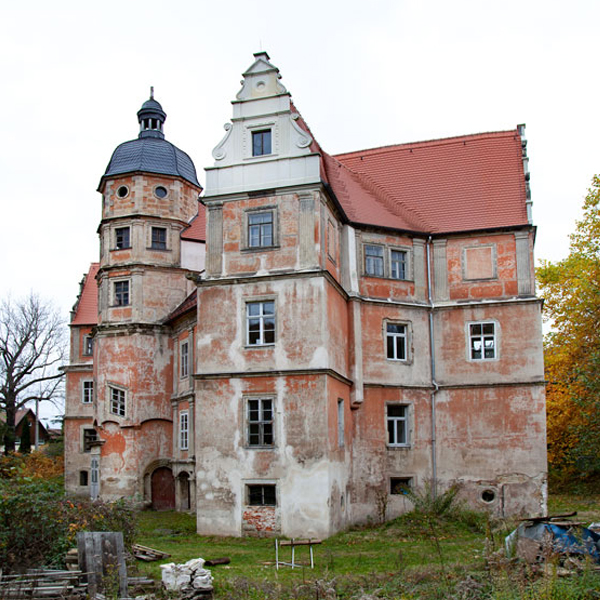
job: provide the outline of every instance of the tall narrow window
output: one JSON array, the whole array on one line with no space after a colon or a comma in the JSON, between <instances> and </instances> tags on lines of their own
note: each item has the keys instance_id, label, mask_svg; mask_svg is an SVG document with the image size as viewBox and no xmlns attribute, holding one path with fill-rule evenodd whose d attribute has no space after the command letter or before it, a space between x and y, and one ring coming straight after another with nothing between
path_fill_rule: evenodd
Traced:
<instances>
[{"instance_id":1,"label":"tall narrow window","mask_svg":"<svg viewBox=\"0 0 600 600\"><path fill-rule=\"evenodd\" d=\"M129 292L129 281L118 281L114 283L114 304L117 306L124 306L129 305L130 301Z\"/></svg>"},{"instance_id":2,"label":"tall narrow window","mask_svg":"<svg viewBox=\"0 0 600 600\"><path fill-rule=\"evenodd\" d=\"M82 402L87 404L93 402L94 394L94 381L83 381L82 386Z\"/></svg>"},{"instance_id":3,"label":"tall narrow window","mask_svg":"<svg viewBox=\"0 0 600 600\"><path fill-rule=\"evenodd\" d=\"M271 130L265 130L261 131L257 131L252 133L252 156L260 156L264 155L271 154L272 150L271 137Z\"/></svg>"},{"instance_id":4,"label":"tall narrow window","mask_svg":"<svg viewBox=\"0 0 600 600\"><path fill-rule=\"evenodd\" d=\"M167 246L167 232L166 228L158 227L151 227L151 249L166 250Z\"/></svg>"},{"instance_id":5,"label":"tall narrow window","mask_svg":"<svg viewBox=\"0 0 600 600\"><path fill-rule=\"evenodd\" d=\"M393 360L407 360L407 326L404 324L386 323L386 336L387 358Z\"/></svg>"},{"instance_id":6,"label":"tall narrow window","mask_svg":"<svg viewBox=\"0 0 600 600\"><path fill-rule=\"evenodd\" d=\"M382 246L380 246L365 244L364 247L365 273L371 276L380 277L384 277L384 250Z\"/></svg>"},{"instance_id":7,"label":"tall narrow window","mask_svg":"<svg viewBox=\"0 0 600 600\"><path fill-rule=\"evenodd\" d=\"M337 407L338 419L337 426L338 424L338 447L344 447L344 399L338 399Z\"/></svg>"},{"instance_id":8,"label":"tall narrow window","mask_svg":"<svg viewBox=\"0 0 600 600\"><path fill-rule=\"evenodd\" d=\"M273 403L272 399L247 399L247 406L248 440L248 446L255 446L264 447L273 445Z\"/></svg>"},{"instance_id":9,"label":"tall narrow window","mask_svg":"<svg viewBox=\"0 0 600 600\"><path fill-rule=\"evenodd\" d=\"M188 411L181 411L179 417L179 446L180 450L188 450L189 438L189 416Z\"/></svg>"},{"instance_id":10,"label":"tall narrow window","mask_svg":"<svg viewBox=\"0 0 600 600\"><path fill-rule=\"evenodd\" d=\"M93 352L93 340L92 336L86 335L83 339L83 355L86 356L92 356Z\"/></svg>"},{"instance_id":11,"label":"tall narrow window","mask_svg":"<svg viewBox=\"0 0 600 600\"><path fill-rule=\"evenodd\" d=\"M403 280L407 280L407 252L398 250L391 250L390 253L391 275L393 279Z\"/></svg>"},{"instance_id":12,"label":"tall narrow window","mask_svg":"<svg viewBox=\"0 0 600 600\"><path fill-rule=\"evenodd\" d=\"M118 388L110 387L110 412L118 416L125 416L126 400L125 391Z\"/></svg>"},{"instance_id":13,"label":"tall narrow window","mask_svg":"<svg viewBox=\"0 0 600 600\"><path fill-rule=\"evenodd\" d=\"M485 323L473 323L469 325L469 335L470 357L473 360L487 360L496 358L496 346L495 325L492 321Z\"/></svg>"},{"instance_id":14,"label":"tall narrow window","mask_svg":"<svg viewBox=\"0 0 600 600\"><path fill-rule=\"evenodd\" d=\"M275 305L274 301L263 301L261 302L250 302L246 304L247 332L247 344L251 346L275 344Z\"/></svg>"},{"instance_id":15,"label":"tall narrow window","mask_svg":"<svg viewBox=\"0 0 600 600\"><path fill-rule=\"evenodd\" d=\"M131 247L130 240L130 227L120 227L115 229L115 249L126 249Z\"/></svg>"},{"instance_id":16,"label":"tall narrow window","mask_svg":"<svg viewBox=\"0 0 600 600\"><path fill-rule=\"evenodd\" d=\"M387 406L387 420L388 442L388 446L406 446L408 443L408 405L403 405L391 404Z\"/></svg>"},{"instance_id":17,"label":"tall narrow window","mask_svg":"<svg viewBox=\"0 0 600 600\"><path fill-rule=\"evenodd\" d=\"M274 230L274 212L270 209L269 211L252 213L248 213L248 247L253 248L268 247L273 246L274 242L273 232Z\"/></svg>"},{"instance_id":18,"label":"tall narrow window","mask_svg":"<svg viewBox=\"0 0 600 600\"><path fill-rule=\"evenodd\" d=\"M181 343L180 348L180 374L181 378L188 377L189 371L189 346L187 341Z\"/></svg>"}]
</instances>

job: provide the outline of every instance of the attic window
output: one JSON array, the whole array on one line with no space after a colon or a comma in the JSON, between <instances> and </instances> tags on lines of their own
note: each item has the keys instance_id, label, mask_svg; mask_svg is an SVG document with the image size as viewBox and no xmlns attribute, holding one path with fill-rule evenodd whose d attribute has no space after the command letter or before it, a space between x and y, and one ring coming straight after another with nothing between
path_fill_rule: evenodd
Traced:
<instances>
[{"instance_id":1,"label":"attic window","mask_svg":"<svg viewBox=\"0 0 600 600\"><path fill-rule=\"evenodd\" d=\"M260 131L256 131L252 133L252 156L261 156L271 154L272 150L271 135L271 130L262 130Z\"/></svg>"}]
</instances>

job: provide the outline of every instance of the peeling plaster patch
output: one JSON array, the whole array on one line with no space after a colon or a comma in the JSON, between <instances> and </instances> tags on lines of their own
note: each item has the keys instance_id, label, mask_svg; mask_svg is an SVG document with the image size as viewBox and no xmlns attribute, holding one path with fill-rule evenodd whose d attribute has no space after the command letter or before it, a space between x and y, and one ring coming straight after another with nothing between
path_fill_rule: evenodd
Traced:
<instances>
[{"instance_id":1,"label":"peeling plaster patch","mask_svg":"<svg viewBox=\"0 0 600 600\"><path fill-rule=\"evenodd\" d=\"M197 345L198 347L209 346L212 344L213 339L212 335L208 334L202 336L197 338Z\"/></svg>"},{"instance_id":2,"label":"peeling plaster patch","mask_svg":"<svg viewBox=\"0 0 600 600\"><path fill-rule=\"evenodd\" d=\"M328 357L328 353L326 347L321 346L316 348L311 359L309 366L311 368L328 368L329 364Z\"/></svg>"},{"instance_id":3,"label":"peeling plaster patch","mask_svg":"<svg viewBox=\"0 0 600 600\"><path fill-rule=\"evenodd\" d=\"M265 264L265 256L260 256L260 266L256 274L257 276L261 276L268 275L269 271Z\"/></svg>"}]
</instances>

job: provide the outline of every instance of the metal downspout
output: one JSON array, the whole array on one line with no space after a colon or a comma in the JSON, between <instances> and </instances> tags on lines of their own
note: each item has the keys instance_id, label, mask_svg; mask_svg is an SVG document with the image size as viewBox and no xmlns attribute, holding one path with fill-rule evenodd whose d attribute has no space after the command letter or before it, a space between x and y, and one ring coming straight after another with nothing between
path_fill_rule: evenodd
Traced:
<instances>
[{"instance_id":1,"label":"metal downspout","mask_svg":"<svg viewBox=\"0 0 600 600\"><path fill-rule=\"evenodd\" d=\"M432 476L431 489L433 497L437 497L437 470L436 447L436 395L439 389L436 379L436 360L435 362L434 327L433 314L435 307L433 302L431 272L431 256L430 249L432 238L430 235L426 244L426 259L427 277L429 312L429 330L431 381L433 388L430 395L431 411L431 448Z\"/></svg>"}]
</instances>

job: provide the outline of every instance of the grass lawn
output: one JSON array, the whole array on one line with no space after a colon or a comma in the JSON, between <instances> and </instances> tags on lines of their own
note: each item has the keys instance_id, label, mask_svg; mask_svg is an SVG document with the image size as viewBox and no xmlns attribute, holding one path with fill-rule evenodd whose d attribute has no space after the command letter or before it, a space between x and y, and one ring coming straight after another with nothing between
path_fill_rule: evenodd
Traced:
<instances>
[{"instance_id":1,"label":"grass lawn","mask_svg":"<svg viewBox=\"0 0 600 600\"><path fill-rule=\"evenodd\" d=\"M556 576L550 584L523 564L515 565L493 553L503 545L504 536L514 528L515 522L489 522L484 516L468 511L457 511L445 518L429 517L412 513L382 525L351 530L337 534L315 547L315 569L286 567L276 570L274 540L269 538L240 538L199 536L195 532L195 516L181 513L144 511L140 516L137 542L171 554L171 558L160 562L138 563L140 572L160 580L160 564L167 562L181 563L196 557L207 559L230 557L231 564L214 566L211 570L215 580L216 599L359 598L363 591L378 592L373 598L549 598L600 598L600 574L591 571L576 578L560 579ZM600 521L600 496L591 497L559 495L550 497L549 510L551 514L578 511L578 517L587 522ZM306 548L296 550L296 560L306 561L309 555ZM291 550L284 547L281 551L285 560Z\"/></svg>"}]
</instances>

